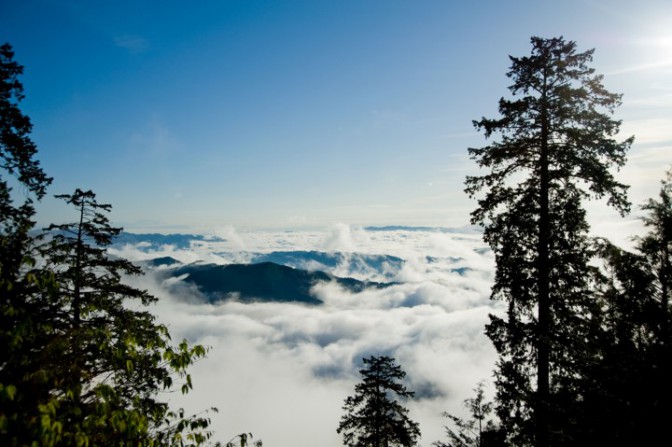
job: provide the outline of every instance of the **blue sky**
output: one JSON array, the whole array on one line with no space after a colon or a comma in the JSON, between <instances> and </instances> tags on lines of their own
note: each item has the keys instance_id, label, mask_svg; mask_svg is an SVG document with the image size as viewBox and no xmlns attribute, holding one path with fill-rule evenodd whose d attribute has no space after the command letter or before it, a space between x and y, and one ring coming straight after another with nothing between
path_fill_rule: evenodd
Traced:
<instances>
[{"instance_id":1,"label":"blue sky","mask_svg":"<svg viewBox=\"0 0 672 447\"><path fill-rule=\"evenodd\" d=\"M208 231L221 226L241 228L322 226L340 222L358 225L464 225L474 204L462 191L465 175L477 172L465 149L487 143L471 126L472 119L495 116L498 98L507 94L509 57L530 54L529 36L556 37L577 41L580 50L596 48L594 65L609 90L625 95L616 116L623 120L623 136L636 135L630 162L620 178L632 185L631 198L636 204L653 194L672 159L672 6L669 1L570 0L561 2L519 1L403 1L399 0L289 1L22 1L0 5L0 41L12 43L18 61L25 66L23 111L32 118L41 163L54 180L52 194L69 193L77 187L94 189L101 201L113 204L112 220L132 231ZM64 206L49 199L40 206L41 224L71 218Z\"/></svg>"}]
</instances>

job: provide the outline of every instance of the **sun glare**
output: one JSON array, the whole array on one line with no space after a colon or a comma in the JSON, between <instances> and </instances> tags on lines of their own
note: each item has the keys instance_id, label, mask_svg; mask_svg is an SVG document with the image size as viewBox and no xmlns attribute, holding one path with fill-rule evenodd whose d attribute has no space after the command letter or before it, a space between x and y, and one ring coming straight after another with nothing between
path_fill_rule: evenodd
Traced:
<instances>
[{"instance_id":1,"label":"sun glare","mask_svg":"<svg viewBox=\"0 0 672 447\"><path fill-rule=\"evenodd\" d=\"M672 36L668 35L666 36L657 36L650 39L649 43L652 51L654 51L656 55L658 55L661 61L672 62Z\"/></svg>"},{"instance_id":2,"label":"sun glare","mask_svg":"<svg viewBox=\"0 0 672 447\"><path fill-rule=\"evenodd\" d=\"M639 37L637 40L637 45L645 56L655 65L663 65L672 64L672 28L670 25L672 21L672 16L663 13L661 16L653 17L649 20L644 21L640 24Z\"/></svg>"}]
</instances>

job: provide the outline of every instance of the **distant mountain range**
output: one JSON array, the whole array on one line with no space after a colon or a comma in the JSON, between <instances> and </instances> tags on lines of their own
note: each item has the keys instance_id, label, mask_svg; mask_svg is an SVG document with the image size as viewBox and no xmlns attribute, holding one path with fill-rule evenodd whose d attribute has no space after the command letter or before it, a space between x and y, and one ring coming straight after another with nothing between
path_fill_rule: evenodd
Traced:
<instances>
[{"instance_id":1,"label":"distant mountain range","mask_svg":"<svg viewBox=\"0 0 672 447\"><path fill-rule=\"evenodd\" d=\"M465 233L469 234L478 233L482 233L482 229L478 226L470 225L459 227L437 227L415 226L409 226L391 225L389 226L373 226L363 227L367 231L397 231L420 232L430 232L453 233Z\"/></svg>"},{"instance_id":2,"label":"distant mountain range","mask_svg":"<svg viewBox=\"0 0 672 447\"><path fill-rule=\"evenodd\" d=\"M360 253L309 251L277 251L268 253L247 252L242 256L246 263L216 264L195 263L186 265L171 257L157 257L143 263L151 269L161 268L161 274L195 285L209 302L235 299L244 302L291 302L318 305L323 303L312 291L314 286L321 282L336 283L345 290L354 293L370 288L381 288L396 284L406 263L404 259L395 256ZM169 245L179 250L188 250L199 244L207 244L213 242L225 242L225 239L189 234L136 234L123 232L113 243L118 247L130 244L145 252L160 251ZM437 265L459 275L465 275L471 269L460 265L461 258L425 256L427 266ZM370 231L412 231L431 230L418 227L378 227ZM231 262L242 257L231 252L214 252L225 262ZM438 228L434 231L450 231Z\"/></svg>"},{"instance_id":3,"label":"distant mountain range","mask_svg":"<svg viewBox=\"0 0 672 447\"><path fill-rule=\"evenodd\" d=\"M167 245L171 245L178 249L189 249L194 242L224 242L225 239L213 236L207 236L191 234L170 234L148 233L141 234L122 232L113 240L113 246L121 247L128 244L133 245L140 245L140 248L146 251L153 250L158 250Z\"/></svg>"},{"instance_id":4,"label":"distant mountain range","mask_svg":"<svg viewBox=\"0 0 672 447\"><path fill-rule=\"evenodd\" d=\"M226 239L215 236L209 236L179 233L171 234L147 233L137 233L121 232L113 241L113 246L122 246L127 244L136 245L140 244L144 250L157 250L166 245L172 245L177 249L189 249L194 242L225 242ZM483 232L478 226L448 227L439 227L405 226L392 225L390 226L375 226L363 227L367 231L375 232L390 231L425 232L458 233L465 233L470 234Z\"/></svg>"},{"instance_id":5,"label":"distant mountain range","mask_svg":"<svg viewBox=\"0 0 672 447\"><path fill-rule=\"evenodd\" d=\"M182 277L185 282L196 285L199 291L212 303L233 299L243 302L290 302L317 305L324 303L312 293L313 286L321 282L333 282L349 292L357 293L369 288L384 288L393 284L357 280L352 278L341 278L319 271L308 271L268 262L252 264L231 264L227 265L207 264L190 264L173 267L180 262L168 256L148 261L148 264L155 266L168 266L172 268L167 271L171 277L177 278Z\"/></svg>"},{"instance_id":6,"label":"distant mountain range","mask_svg":"<svg viewBox=\"0 0 672 447\"><path fill-rule=\"evenodd\" d=\"M168 266L172 266L176 264L181 264L180 261L176 260L176 259L169 256L164 256L166 257L160 257L145 261L145 263L153 267Z\"/></svg>"}]
</instances>

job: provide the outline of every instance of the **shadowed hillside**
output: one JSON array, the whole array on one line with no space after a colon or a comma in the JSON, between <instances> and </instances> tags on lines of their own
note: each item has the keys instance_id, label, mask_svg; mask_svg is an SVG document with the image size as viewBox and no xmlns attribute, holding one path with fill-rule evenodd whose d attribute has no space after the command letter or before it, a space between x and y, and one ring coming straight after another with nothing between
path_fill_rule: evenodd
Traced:
<instances>
[{"instance_id":1,"label":"shadowed hillside","mask_svg":"<svg viewBox=\"0 0 672 447\"><path fill-rule=\"evenodd\" d=\"M312 287L319 282L335 282L349 292L357 293L367 288L377 288L386 287L391 284L361 281L350 278L338 278L320 271L310 272L268 262L256 264L236 264L226 265L204 264L193 264L177 268L173 272L173 276L177 277L187 275L184 281L196 285L201 292L212 302L234 298L244 302L262 301L267 302L295 302L315 305L322 304L322 301L314 296L311 291Z\"/></svg>"}]
</instances>

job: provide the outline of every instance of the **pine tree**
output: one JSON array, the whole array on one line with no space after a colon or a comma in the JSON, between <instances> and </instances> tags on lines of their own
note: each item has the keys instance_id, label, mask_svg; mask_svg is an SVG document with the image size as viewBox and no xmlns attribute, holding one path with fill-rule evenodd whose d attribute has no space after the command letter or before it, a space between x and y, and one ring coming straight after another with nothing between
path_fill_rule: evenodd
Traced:
<instances>
[{"instance_id":1,"label":"pine tree","mask_svg":"<svg viewBox=\"0 0 672 447\"><path fill-rule=\"evenodd\" d=\"M500 140L482 148L470 148L469 153L480 167L490 169L488 174L466 178L466 192L472 197L485 192L472 216L472 223L484 226L484 239L494 251L497 266L492 298L507 301L508 309L505 318L493 316L486 329L498 352L497 387L498 415L513 444L543 447L570 442L575 418L572 412L578 393L576 368L585 354L585 342L599 308L592 296L588 226L582 203L585 199L608 197L608 203L622 213L627 213L626 187L615 179L610 169L624 165L626 152L633 140L615 141L621 123L610 117L622 98L605 90L600 76L589 65L594 51L577 52L576 43L559 38L544 39L533 36L531 56L511 59L511 68L507 74L513 81L510 90L514 98L499 100L500 118L474 121L474 126L488 138L499 134Z\"/></svg>"},{"instance_id":2,"label":"pine tree","mask_svg":"<svg viewBox=\"0 0 672 447\"><path fill-rule=\"evenodd\" d=\"M181 390L185 394L193 387L187 369L195 360L206 355L205 347L189 346L186 341L172 347L166 327L156 322L154 316L146 309L156 298L123 282L124 276L141 274L141 269L126 260L109 256L105 249L122 229L111 226L106 215L112 206L98 203L94 193L77 189L73 194L56 196L75 208L77 218L74 222L50 226L40 247L42 269L53 273L56 286L42 300L49 303L48 314L42 313L49 323L49 340L33 361L44 366L45 383L49 385L49 399L38 407L41 424L38 437L40 445L153 445L157 444L198 445L206 441L210 434L205 430L210 422L206 417L185 417L183 410L171 411L166 403L157 398L160 392L172 389L174 377L182 379Z\"/></svg>"},{"instance_id":3,"label":"pine tree","mask_svg":"<svg viewBox=\"0 0 672 447\"><path fill-rule=\"evenodd\" d=\"M43 198L51 180L42 169L36 157L37 147L31 139L32 124L29 118L22 113L18 105L23 98L23 86L18 78L23 72L23 67L14 60L14 53L10 44L2 44L0 48L0 168L6 173L16 177L19 183L39 199ZM2 194L0 205L4 225L9 196L11 190L5 178L0 183L0 190Z\"/></svg>"},{"instance_id":4,"label":"pine tree","mask_svg":"<svg viewBox=\"0 0 672 447\"><path fill-rule=\"evenodd\" d=\"M604 263L601 285L602 313L601 325L593 338L600 354L586 366L585 375L587 392L583 403L585 420L583 434L585 445L606 444L654 445L667 434L666 422L669 417L668 405L672 397L672 385L669 380L672 373L669 360L672 355L672 334L669 329L672 322L672 310L669 302L670 270L672 235L672 176L671 170L660 191L659 200L649 199L642 208L647 214L642 219L650 232L635 239L637 243L635 252L624 251L605 240L598 241L599 254Z\"/></svg>"},{"instance_id":5,"label":"pine tree","mask_svg":"<svg viewBox=\"0 0 672 447\"><path fill-rule=\"evenodd\" d=\"M14 60L14 54L10 44L2 44L0 48L0 445L12 445L5 436L11 429L25 434L30 426L40 425L33 412L26 409L37 407L38 396L45 396L47 392L38 369L33 362L33 356L47 341L43 330L48 323L38 318L43 309L41 301L29 299L36 292L54 286L48 273L27 273L36 262L31 252L34 209L32 201L42 199L51 180L42 169L36 157L37 149L30 137L32 126L29 118L20 111L19 104L23 97L23 86L19 80L24 68ZM18 187L19 191L13 191L12 186Z\"/></svg>"},{"instance_id":6,"label":"pine tree","mask_svg":"<svg viewBox=\"0 0 672 447\"><path fill-rule=\"evenodd\" d=\"M638 247L641 253L645 255L651 272L655 275L656 290L654 294L660 306L660 316L669 314L672 283L672 169L666 173L666 178L662 182L658 200L650 199L642 206L643 210L648 212L648 216L643 217L643 222L651 231L639 241ZM666 340L670 329L670 322L662 318L660 324L661 338Z\"/></svg>"},{"instance_id":7,"label":"pine tree","mask_svg":"<svg viewBox=\"0 0 672 447\"><path fill-rule=\"evenodd\" d=\"M649 199L641 208L647 213L642 219L649 232L638 240L637 248L643 259L642 268L634 277L650 279L643 287L638 286L633 294L647 292L647 299L641 300L641 310L640 327L633 339L636 347L643 353L645 372L637 375L633 378L643 384L643 394L635 395L630 407L634 409L639 403L643 408L639 411L635 410L639 424L632 432L633 441L652 445L668 434L667 425L669 418L669 404L672 400L672 365L669 360L672 356L672 305L670 298L672 283L672 168L661 183L658 199ZM645 433L638 441L636 437Z\"/></svg>"},{"instance_id":8,"label":"pine tree","mask_svg":"<svg viewBox=\"0 0 672 447\"><path fill-rule=\"evenodd\" d=\"M30 119L20 111L19 104L24 97L23 86L18 78L23 72L23 67L14 60L14 53L10 44L2 44L0 48L0 282L15 281L24 259L22 254L29 238L28 233L33 224L32 219L34 213L33 198L42 199L51 180L42 169L36 157L37 149L30 137L32 126ZM14 203L21 197L11 188L8 176L13 178L29 194L21 205Z\"/></svg>"},{"instance_id":9,"label":"pine tree","mask_svg":"<svg viewBox=\"0 0 672 447\"><path fill-rule=\"evenodd\" d=\"M185 417L183 410L172 411L158 399L158 392L171 389L174 377L184 379L183 392L190 390L191 382L186 369L193 361L205 354L204 348L183 343L171 347L166 328L155 323L152 314L127 308L129 298L148 304L155 299L146 293L123 285L122 275L139 273L138 269L124 260L111 260L102 248L118 230L111 228L101 211L109 211L109 206L98 206L92 193L77 192L64 198L79 206L81 220L73 225L59 227L60 232L38 250L42 239L33 237L34 200L43 198L51 181L36 159L37 148L30 138L32 124L17 106L23 98L23 87L19 80L24 68L13 60L14 54L9 44L0 45L0 445L14 446L25 445L55 446L66 445L185 445L202 443L207 437L207 417ZM74 240L68 231L75 231L78 235ZM14 191L11 186L20 186L20 191Z\"/></svg>"},{"instance_id":10,"label":"pine tree","mask_svg":"<svg viewBox=\"0 0 672 447\"><path fill-rule=\"evenodd\" d=\"M359 371L364 380L355 386L355 395L346 399L343 408L346 413L341 419L337 432L343 435L345 445L352 447L372 447L411 446L415 445L420 434L419 425L408 417L408 410L397 402L398 398L405 399L414 397L414 393L410 391L399 381L404 379L406 374L392 357L385 356L363 358L364 368Z\"/></svg>"}]
</instances>

